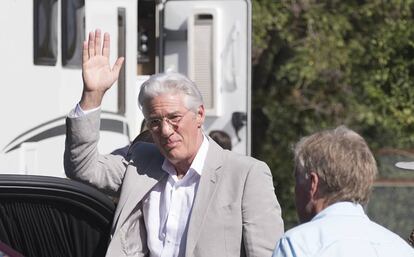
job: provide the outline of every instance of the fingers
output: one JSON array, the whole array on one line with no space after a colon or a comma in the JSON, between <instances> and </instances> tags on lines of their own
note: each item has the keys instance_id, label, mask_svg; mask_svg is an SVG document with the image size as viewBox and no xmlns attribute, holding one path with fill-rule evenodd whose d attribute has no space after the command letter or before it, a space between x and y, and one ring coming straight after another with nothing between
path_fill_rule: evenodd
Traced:
<instances>
[{"instance_id":1,"label":"fingers","mask_svg":"<svg viewBox=\"0 0 414 257\"><path fill-rule=\"evenodd\" d=\"M83 43L82 59L82 62L85 63L87 62L89 58L88 47L88 41L85 40Z\"/></svg>"},{"instance_id":2,"label":"fingers","mask_svg":"<svg viewBox=\"0 0 414 257\"><path fill-rule=\"evenodd\" d=\"M97 55L101 55L101 33L100 29L96 29L94 33L93 31L89 32L88 45L88 50L89 58L94 56Z\"/></svg>"},{"instance_id":3,"label":"fingers","mask_svg":"<svg viewBox=\"0 0 414 257\"><path fill-rule=\"evenodd\" d=\"M110 52L110 37L109 33L104 33L104 39L102 51L103 56L104 56L109 58Z\"/></svg>"},{"instance_id":4,"label":"fingers","mask_svg":"<svg viewBox=\"0 0 414 257\"><path fill-rule=\"evenodd\" d=\"M95 56L95 36L94 32L89 32L88 47L89 54L89 58Z\"/></svg>"},{"instance_id":5,"label":"fingers","mask_svg":"<svg viewBox=\"0 0 414 257\"><path fill-rule=\"evenodd\" d=\"M94 49L95 55L100 55L102 54L101 49L101 31L98 29L96 29L95 32L95 51Z\"/></svg>"},{"instance_id":6,"label":"fingers","mask_svg":"<svg viewBox=\"0 0 414 257\"><path fill-rule=\"evenodd\" d=\"M100 29L96 29L94 33L92 30L89 34L88 40L83 42L83 52L82 54L83 58L83 62L86 62L90 58L97 55L102 55L108 58L109 58L110 52L110 37L109 33L104 33L102 49L101 48L102 40L101 31ZM123 58L122 59L119 65L122 66ZM119 59L118 59L114 66L118 63Z\"/></svg>"},{"instance_id":7,"label":"fingers","mask_svg":"<svg viewBox=\"0 0 414 257\"><path fill-rule=\"evenodd\" d=\"M119 57L115 63L112 69L112 71L117 75L115 76L119 76L119 73L122 67L122 65L124 61L124 57Z\"/></svg>"}]
</instances>

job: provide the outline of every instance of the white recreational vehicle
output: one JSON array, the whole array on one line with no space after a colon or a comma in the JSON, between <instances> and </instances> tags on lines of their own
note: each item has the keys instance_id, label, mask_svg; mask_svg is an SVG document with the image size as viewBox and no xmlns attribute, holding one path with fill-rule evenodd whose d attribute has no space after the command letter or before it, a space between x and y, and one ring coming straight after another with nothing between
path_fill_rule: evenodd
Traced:
<instances>
[{"instance_id":1,"label":"white recreational vehicle","mask_svg":"<svg viewBox=\"0 0 414 257\"><path fill-rule=\"evenodd\" d=\"M143 117L137 105L137 96L141 84L150 74L172 70L186 74L198 84L206 103L207 117L204 128L207 133L212 130L224 130L231 136L234 151L244 154L250 154L250 91L251 7L250 0L32 0L2 0L0 4L0 55L3 60L0 64L1 84L0 104L1 116L0 153L0 173L48 175L64 177L63 158L65 131L65 117L78 101L82 92L81 63L81 46L87 32L98 28L111 34L111 59L113 63L118 56L126 56L119 80L108 92L104 100L101 129L100 152L107 153L126 145L139 133Z\"/></svg>"}]
</instances>

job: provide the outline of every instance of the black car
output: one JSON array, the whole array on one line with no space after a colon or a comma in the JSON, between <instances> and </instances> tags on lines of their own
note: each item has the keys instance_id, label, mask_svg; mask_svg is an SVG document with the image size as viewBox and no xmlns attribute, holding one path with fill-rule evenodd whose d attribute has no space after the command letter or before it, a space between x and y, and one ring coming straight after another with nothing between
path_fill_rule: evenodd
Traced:
<instances>
[{"instance_id":1,"label":"black car","mask_svg":"<svg viewBox=\"0 0 414 257\"><path fill-rule=\"evenodd\" d=\"M5 249L0 249L4 253L13 249L22 255L28 257L90 257L105 256L107 245L109 240L110 230L115 208L114 202L102 193L91 187L72 180L61 178L42 176L16 175L0 175L0 244Z\"/></svg>"}]
</instances>

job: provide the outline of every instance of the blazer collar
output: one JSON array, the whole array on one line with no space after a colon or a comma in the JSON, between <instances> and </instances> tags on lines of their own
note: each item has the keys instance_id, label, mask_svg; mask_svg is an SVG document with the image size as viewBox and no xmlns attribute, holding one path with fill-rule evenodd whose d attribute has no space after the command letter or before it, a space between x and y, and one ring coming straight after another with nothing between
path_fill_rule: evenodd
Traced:
<instances>
[{"instance_id":1,"label":"blazer collar","mask_svg":"<svg viewBox=\"0 0 414 257\"><path fill-rule=\"evenodd\" d=\"M168 175L165 171L161 169L164 158L161 154L157 154L152 159L147 166L142 169L144 170L138 170L128 171L124 178L124 182L122 186L130 190L122 194L118 204L114 217L114 225L116 222L116 229L122 225L138 204L151 189L153 187L160 181Z\"/></svg>"},{"instance_id":2,"label":"blazer collar","mask_svg":"<svg viewBox=\"0 0 414 257\"><path fill-rule=\"evenodd\" d=\"M190 256L190 253L193 251L201 231L201 227L203 226L206 213L215 193L220 177L220 169L223 164L225 157L223 149L208 136L209 146L198 188L193 205L188 226L187 242L186 251L186 256ZM132 183L139 186L129 185L128 188L133 188L121 196L118 206L115 213L113 227L115 232L121 226L143 198L156 184L169 174L161 169L164 159L163 155L159 154L153 158L143 172L128 172L124 179L124 183Z\"/></svg>"},{"instance_id":3,"label":"blazer collar","mask_svg":"<svg viewBox=\"0 0 414 257\"><path fill-rule=\"evenodd\" d=\"M224 161L225 157L223 149L219 146L210 138L208 138L210 144L204 166L202 175L200 179L198 190L196 194L188 226L186 250L186 256L191 256L192 253L200 235L200 232L204 224L206 214L209 207L215 194L217 186L220 180L220 171Z\"/></svg>"}]
</instances>

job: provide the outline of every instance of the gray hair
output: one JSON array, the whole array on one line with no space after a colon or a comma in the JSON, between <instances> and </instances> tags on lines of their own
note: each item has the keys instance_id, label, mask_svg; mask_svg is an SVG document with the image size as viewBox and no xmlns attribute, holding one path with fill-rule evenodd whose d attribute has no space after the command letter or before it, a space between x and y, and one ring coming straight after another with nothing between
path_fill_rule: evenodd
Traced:
<instances>
[{"instance_id":1,"label":"gray hair","mask_svg":"<svg viewBox=\"0 0 414 257\"><path fill-rule=\"evenodd\" d=\"M202 96L195 83L185 76L179 73L171 72L166 73L161 73L150 76L150 78L142 84L141 89L138 96L138 104L140 108L143 112L144 116L148 114L147 111L147 105L150 100L157 96L167 94L183 94L185 97L184 101L186 108L195 112L196 112L198 107L203 104Z\"/></svg>"},{"instance_id":2,"label":"gray hair","mask_svg":"<svg viewBox=\"0 0 414 257\"><path fill-rule=\"evenodd\" d=\"M295 170L300 179L309 179L309 172L315 172L318 176L321 182L320 186L321 194L327 201L327 205L340 201L350 201L355 203L366 204L368 200L377 171L377 167L375 159L366 142L360 135L344 126L340 126L335 129L318 132L302 139L298 142L294 148L294 156Z\"/></svg>"}]
</instances>

